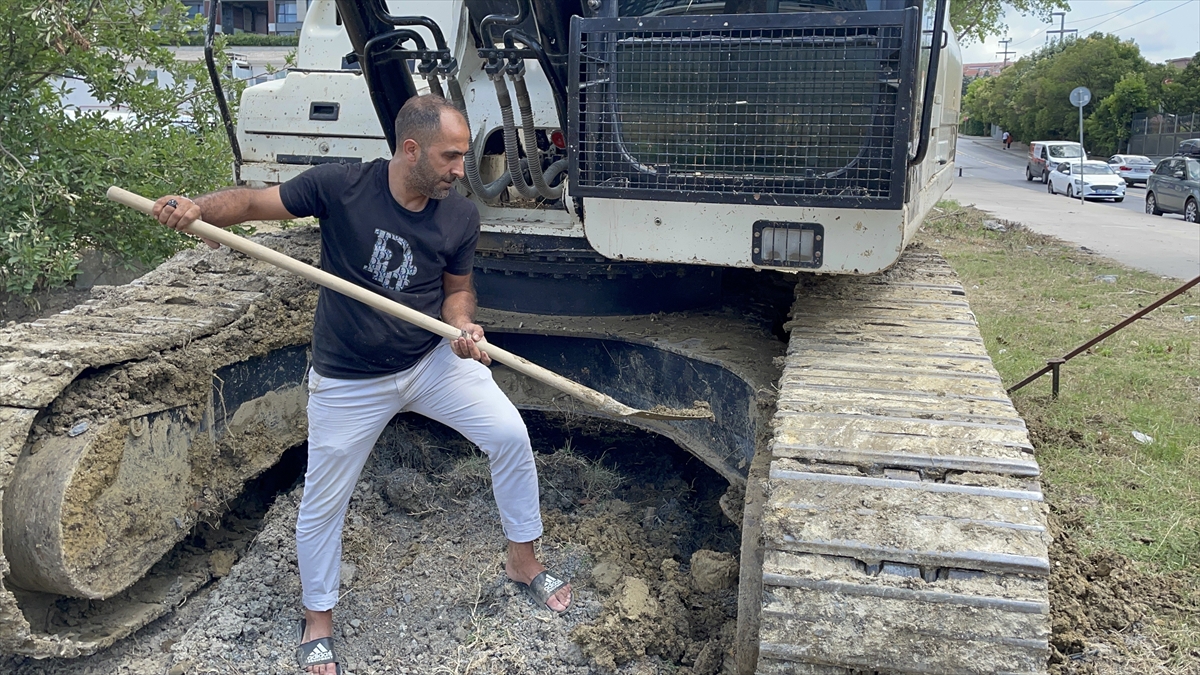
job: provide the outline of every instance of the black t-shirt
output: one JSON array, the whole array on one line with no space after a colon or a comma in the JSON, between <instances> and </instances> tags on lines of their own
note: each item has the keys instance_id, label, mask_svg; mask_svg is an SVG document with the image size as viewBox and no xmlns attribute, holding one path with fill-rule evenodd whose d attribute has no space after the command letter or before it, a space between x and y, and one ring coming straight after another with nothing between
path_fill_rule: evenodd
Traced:
<instances>
[{"instance_id":1,"label":"black t-shirt","mask_svg":"<svg viewBox=\"0 0 1200 675\"><path fill-rule=\"evenodd\" d=\"M435 318L440 316L444 295L442 274L469 275L479 231L479 214L474 204L453 190L445 200L430 200L421 212L408 211L393 198L388 185L387 158L368 163L319 165L281 185L280 194L284 207L296 217L315 216L320 219L322 269ZM440 341L440 337L322 286L316 312L313 343L313 367L321 376L348 379L364 379L398 372L412 367Z\"/></svg>"}]
</instances>

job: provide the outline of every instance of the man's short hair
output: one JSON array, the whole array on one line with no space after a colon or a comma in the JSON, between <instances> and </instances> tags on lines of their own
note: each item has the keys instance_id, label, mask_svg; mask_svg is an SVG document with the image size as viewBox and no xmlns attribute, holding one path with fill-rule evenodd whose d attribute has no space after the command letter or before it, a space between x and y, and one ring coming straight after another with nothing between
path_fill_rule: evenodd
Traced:
<instances>
[{"instance_id":1,"label":"man's short hair","mask_svg":"<svg viewBox=\"0 0 1200 675\"><path fill-rule=\"evenodd\" d=\"M404 104L395 119L395 131L397 150L406 139L412 139L425 148L441 130L441 116L444 111L451 111L461 116L460 112L453 104L442 97L432 94L410 97Z\"/></svg>"}]
</instances>

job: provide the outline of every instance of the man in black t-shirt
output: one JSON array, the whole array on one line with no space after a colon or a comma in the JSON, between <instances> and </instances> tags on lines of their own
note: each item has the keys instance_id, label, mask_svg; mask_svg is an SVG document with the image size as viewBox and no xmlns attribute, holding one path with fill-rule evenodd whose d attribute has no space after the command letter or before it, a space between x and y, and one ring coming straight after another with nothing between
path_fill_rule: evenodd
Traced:
<instances>
[{"instance_id":1,"label":"man in black t-shirt","mask_svg":"<svg viewBox=\"0 0 1200 675\"><path fill-rule=\"evenodd\" d=\"M176 195L161 197L153 209L161 223L180 230L199 218L222 228L250 220L276 220L314 216L320 219L322 269L462 329L465 337L449 341L327 289L321 287L314 325L312 368L309 372L309 461L297 525L297 548L305 611L297 658L310 674L331 675L341 672L332 643L332 610L338 598L342 526L352 491L370 451L388 421L399 411L417 412L452 426L489 456L494 492L508 544L506 574L552 611L565 611L570 602L570 584L547 570L535 557L533 542L542 534L537 477L527 431L516 409L495 384L486 366L491 360L477 347L484 330L474 322L476 304L471 279L472 262L479 231L479 214L474 204L453 190L455 181L463 176L463 158L470 140L466 120L447 101L433 95L411 98L396 117L397 150L392 158L360 164L321 164L280 186L259 190L234 188L191 199Z\"/></svg>"}]
</instances>

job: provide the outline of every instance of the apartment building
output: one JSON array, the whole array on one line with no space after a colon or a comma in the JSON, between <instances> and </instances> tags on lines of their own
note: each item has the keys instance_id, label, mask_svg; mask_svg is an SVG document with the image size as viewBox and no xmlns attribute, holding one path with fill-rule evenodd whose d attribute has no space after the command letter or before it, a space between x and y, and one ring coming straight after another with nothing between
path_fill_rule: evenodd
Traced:
<instances>
[{"instance_id":1,"label":"apartment building","mask_svg":"<svg viewBox=\"0 0 1200 675\"><path fill-rule=\"evenodd\" d=\"M225 33L249 33L291 35L299 33L307 8L308 0L232 0L219 2L220 14L217 18L217 31ZM191 16L201 15L208 17L215 0L183 0Z\"/></svg>"}]
</instances>

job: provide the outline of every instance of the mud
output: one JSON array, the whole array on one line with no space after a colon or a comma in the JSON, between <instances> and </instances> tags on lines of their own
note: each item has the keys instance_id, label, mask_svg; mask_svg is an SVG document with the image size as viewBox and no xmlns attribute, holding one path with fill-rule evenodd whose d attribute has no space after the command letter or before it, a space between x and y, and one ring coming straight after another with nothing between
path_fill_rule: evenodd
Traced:
<instances>
[{"instance_id":1,"label":"mud","mask_svg":"<svg viewBox=\"0 0 1200 675\"><path fill-rule=\"evenodd\" d=\"M692 407L684 408L673 408L661 405L655 405L648 412L656 416L661 419L713 419L713 414L710 403L702 401L695 401Z\"/></svg>"},{"instance_id":2,"label":"mud","mask_svg":"<svg viewBox=\"0 0 1200 675\"><path fill-rule=\"evenodd\" d=\"M274 464L282 451L304 439L303 390L278 389L251 402L272 414L241 414L223 405L221 368L288 347L308 344L316 288L282 271L228 250L195 249L182 252L129 286L93 288L89 302L30 324L0 328L0 404L39 411L28 434L24 459L18 463L4 513L10 519L6 553L12 560L12 581L29 588L92 598L107 597L131 586L202 518L219 518L246 481ZM5 623L20 652L39 654L84 654L120 636L89 627L82 641L41 633L35 624L30 635L19 621ZM259 236L261 242L298 258L312 260L316 254L316 229L299 228L285 235ZM205 579L189 572L179 584L148 583L130 591L172 597L191 592ZM150 595L142 595L125 613L143 623L154 616ZM298 386L303 373L292 376Z\"/></svg>"}]
</instances>

